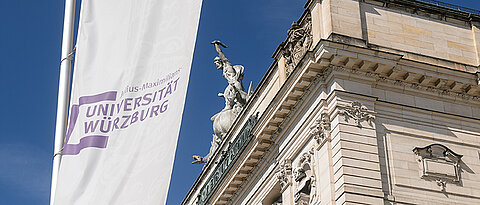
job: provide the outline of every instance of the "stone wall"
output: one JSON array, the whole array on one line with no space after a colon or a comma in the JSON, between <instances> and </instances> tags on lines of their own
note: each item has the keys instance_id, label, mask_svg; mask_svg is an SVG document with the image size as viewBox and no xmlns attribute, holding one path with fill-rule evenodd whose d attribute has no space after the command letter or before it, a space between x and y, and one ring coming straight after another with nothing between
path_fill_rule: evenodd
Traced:
<instances>
[{"instance_id":1,"label":"stone wall","mask_svg":"<svg viewBox=\"0 0 480 205\"><path fill-rule=\"evenodd\" d=\"M328 39L333 34L337 34L363 40L368 44L385 48L414 53L427 56L475 66L480 65L479 54L480 35L477 23L474 21L443 16L437 13L419 10L391 8L382 1L369 1L361 2L354 0L324 0L322 1L313 1L311 5L315 43L320 39Z\"/></svg>"}]
</instances>

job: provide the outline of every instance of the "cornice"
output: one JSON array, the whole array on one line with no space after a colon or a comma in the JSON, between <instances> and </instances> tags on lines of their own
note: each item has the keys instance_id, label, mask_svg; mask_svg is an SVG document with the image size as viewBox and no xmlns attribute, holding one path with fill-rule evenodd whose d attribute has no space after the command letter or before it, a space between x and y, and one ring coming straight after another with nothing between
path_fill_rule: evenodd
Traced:
<instances>
[{"instance_id":1,"label":"cornice","mask_svg":"<svg viewBox=\"0 0 480 205\"><path fill-rule=\"evenodd\" d=\"M385 7L391 8L399 10L406 10L415 13L419 12L419 11L438 15L442 18L448 17L468 22L475 21L480 21L480 11L478 10L463 7L435 0L360 0L367 3L378 5L379 4Z\"/></svg>"},{"instance_id":2,"label":"cornice","mask_svg":"<svg viewBox=\"0 0 480 205\"><path fill-rule=\"evenodd\" d=\"M470 102L480 102L480 89L477 74L419 62L404 59L397 55L387 53L377 52L370 56L367 48L358 48L352 49L352 47L343 45L339 43L330 42L322 40L320 48L317 52L316 59L317 64L325 67L324 71L321 75L329 75L331 72L344 73L354 76L362 76L370 78L374 82L382 84L388 84L392 87L396 87L400 89L410 88L420 91L426 91L441 96L450 96Z\"/></svg>"}]
</instances>

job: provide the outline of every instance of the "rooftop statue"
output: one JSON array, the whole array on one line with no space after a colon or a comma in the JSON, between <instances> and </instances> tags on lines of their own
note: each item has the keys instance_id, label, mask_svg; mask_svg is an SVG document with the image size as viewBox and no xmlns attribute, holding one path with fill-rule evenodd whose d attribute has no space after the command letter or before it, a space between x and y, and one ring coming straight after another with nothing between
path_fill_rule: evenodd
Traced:
<instances>
[{"instance_id":1,"label":"rooftop statue","mask_svg":"<svg viewBox=\"0 0 480 205\"><path fill-rule=\"evenodd\" d=\"M219 70L222 70L223 77L227 80L228 84L223 93L219 93L218 96L225 98L225 107L220 112L216 114L210 119L213 124L213 128L214 132L211 144L210 152L204 157L194 155L193 157L195 161L191 162L194 164L199 164L206 163L223 141L227 132L231 127L233 123L244 107L250 96L251 85L248 93L244 90L242 81L244 74L244 67L241 65L232 65L230 61L226 58L220 46L227 48L227 46L218 40L216 40L210 43L215 46L218 56L214 58L214 63Z\"/></svg>"}]
</instances>

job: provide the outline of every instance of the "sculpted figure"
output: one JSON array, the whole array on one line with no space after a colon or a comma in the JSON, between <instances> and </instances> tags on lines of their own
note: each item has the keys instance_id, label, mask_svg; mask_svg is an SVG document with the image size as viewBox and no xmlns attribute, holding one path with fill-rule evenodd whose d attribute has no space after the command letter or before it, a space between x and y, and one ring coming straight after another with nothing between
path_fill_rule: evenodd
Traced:
<instances>
[{"instance_id":1,"label":"sculpted figure","mask_svg":"<svg viewBox=\"0 0 480 205\"><path fill-rule=\"evenodd\" d=\"M216 50L219 56L214 58L214 62L218 70L222 70L223 77L227 80L228 84L226 88L224 93L219 93L219 97L224 97L226 102L224 110L233 109L235 104L240 104L241 106L245 105L246 101L247 101L248 95L244 90L242 81L244 74L244 67L241 65L237 65L233 66L229 60L225 56L220 46L227 47L219 41L216 40L210 43L214 44Z\"/></svg>"},{"instance_id":2,"label":"sculpted figure","mask_svg":"<svg viewBox=\"0 0 480 205\"><path fill-rule=\"evenodd\" d=\"M294 169L293 173L294 179L296 183L295 198L295 205L302 205L315 204L318 202L318 198L316 197L315 178L312 163L312 155L313 151L308 151L310 152L303 153L301 157L297 167Z\"/></svg>"},{"instance_id":3,"label":"sculpted figure","mask_svg":"<svg viewBox=\"0 0 480 205\"><path fill-rule=\"evenodd\" d=\"M302 167L296 167L293 174L295 179L295 180L298 184L295 194L295 205L307 205L310 200L311 186L311 178L307 177L305 169Z\"/></svg>"},{"instance_id":4,"label":"sculpted figure","mask_svg":"<svg viewBox=\"0 0 480 205\"><path fill-rule=\"evenodd\" d=\"M194 160L193 164L197 164L206 163L223 141L225 137L225 135L231 127L236 118L243 108L249 98L249 94L244 90L242 81L244 74L244 67L240 65L232 65L230 61L225 56L220 46L227 47L221 42L216 40L217 41L210 42L215 46L218 56L214 58L214 63L218 70L222 70L222 76L226 79L228 84L223 93L219 93L218 96L225 98L225 107L218 113L213 116L210 120L212 121L214 133L209 154L204 157L197 156L193 156Z\"/></svg>"}]
</instances>

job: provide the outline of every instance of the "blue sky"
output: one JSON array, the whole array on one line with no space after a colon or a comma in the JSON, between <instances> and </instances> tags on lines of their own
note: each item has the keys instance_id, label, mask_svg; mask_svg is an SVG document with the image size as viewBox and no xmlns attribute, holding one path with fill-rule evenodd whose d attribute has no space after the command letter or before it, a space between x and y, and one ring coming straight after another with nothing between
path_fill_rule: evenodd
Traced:
<instances>
[{"instance_id":1,"label":"blue sky","mask_svg":"<svg viewBox=\"0 0 480 205\"><path fill-rule=\"evenodd\" d=\"M0 100L0 131L0 191L0 204L47 204L49 200L52 163L53 142L55 122L64 0L35 1L31 0L1 0L0 5L0 89L2 93ZM303 6L306 0L251 0L235 1L209 0L203 2L202 10L182 125L179 137L174 167L167 204L175 205L180 203L201 171L201 165L191 165L192 155L204 155L208 153L213 132L210 117L222 109L224 105L223 99L216 96L223 91L227 83L212 63L216 53L210 41L218 38L230 47L223 50L233 64L241 64L245 66L244 84L247 88L250 81L256 86L272 62L271 56L278 44L286 39L286 32L292 22L298 19L303 11ZM460 1L450 0L446 2L480 10L480 1Z\"/></svg>"}]
</instances>

